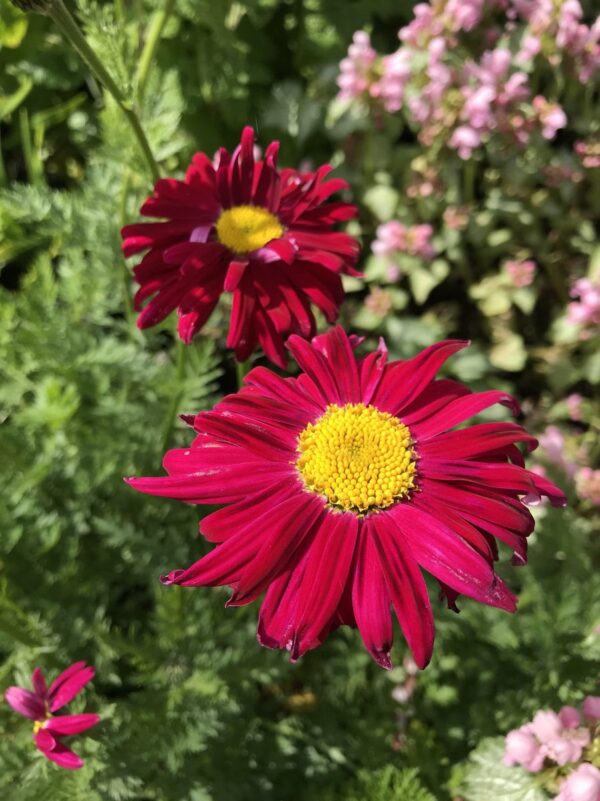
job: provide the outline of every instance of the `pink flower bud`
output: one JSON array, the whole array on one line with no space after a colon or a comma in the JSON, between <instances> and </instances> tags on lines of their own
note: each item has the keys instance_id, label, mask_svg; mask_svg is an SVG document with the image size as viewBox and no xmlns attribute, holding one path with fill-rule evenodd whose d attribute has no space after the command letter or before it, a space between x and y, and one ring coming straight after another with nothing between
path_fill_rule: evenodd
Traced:
<instances>
[{"instance_id":1,"label":"pink flower bud","mask_svg":"<svg viewBox=\"0 0 600 801\"><path fill-rule=\"evenodd\" d=\"M558 713L562 726L566 729L575 729L581 725L581 719L578 710L571 706L563 706Z\"/></svg>"},{"instance_id":2,"label":"pink flower bud","mask_svg":"<svg viewBox=\"0 0 600 801\"><path fill-rule=\"evenodd\" d=\"M583 706L583 712L586 719L589 723L594 723L600 720L600 696L588 696L584 699Z\"/></svg>"}]
</instances>

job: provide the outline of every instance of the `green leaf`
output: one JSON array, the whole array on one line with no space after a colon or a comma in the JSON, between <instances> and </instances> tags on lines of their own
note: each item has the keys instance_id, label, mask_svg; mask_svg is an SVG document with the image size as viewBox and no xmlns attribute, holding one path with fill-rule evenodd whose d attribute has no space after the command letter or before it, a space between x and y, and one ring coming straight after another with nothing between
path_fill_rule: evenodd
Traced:
<instances>
[{"instance_id":1,"label":"green leaf","mask_svg":"<svg viewBox=\"0 0 600 801\"><path fill-rule=\"evenodd\" d=\"M471 755L468 762L461 789L462 794L466 801L548 801L545 793L535 785L535 779L519 767L506 767L502 761L504 750L504 741L501 737L483 741Z\"/></svg>"}]
</instances>

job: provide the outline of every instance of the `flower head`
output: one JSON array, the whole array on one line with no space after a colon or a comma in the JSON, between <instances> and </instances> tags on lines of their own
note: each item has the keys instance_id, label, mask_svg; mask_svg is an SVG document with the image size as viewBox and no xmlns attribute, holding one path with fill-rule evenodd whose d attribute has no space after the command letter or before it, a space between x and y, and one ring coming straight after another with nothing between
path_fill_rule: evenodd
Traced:
<instances>
[{"instance_id":1,"label":"flower head","mask_svg":"<svg viewBox=\"0 0 600 801\"><path fill-rule=\"evenodd\" d=\"M325 180L331 169L327 164L308 174L277 167L278 142L267 146L264 160L256 161L253 154L254 132L247 126L233 155L221 148L216 169L206 154L196 153L183 181L172 179L158 180L152 196L142 205L141 214L165 221L128 225L122 230L124 255L129 256L148 251L133 271L140 286L135 298L139 328L146 328L159 322L177 307L179 318L179 336L188 344L209 317L223 292L232 294L232 307L227 346L233 348L239 361L247 360L258 342L271 362L285 366L284 339L292 332L308 338L316 333L311 303L318 307L331 323L336 319L343 296L341 273L356 275L353 266L358 254L358 243L348 234L332 231L334 224L354 217L356 207L344 202L324 203L332 194L348 186L342 179Z\"/></svg>"},{"instance_id":2,"label":"flower head","mask_svg":"<svg viewBox=\"0 0 600 801\"><path fill-rule=\"evenodd\" d=\"M576 768L563 782L560 787L560 791L554 801L600 801L600 769L589 763L583 763Z\"/></svg>"},{"instance_id":3,"label":"flower head","mask_svg":"<svg viewBox=\"0 0 600 801\"><path fill-rule=\"evenodd\" d=\"M54 714L72 700L94 676L95 670L82 661L74 664L60 674L48 688L42 672L39 667L34 670L32 676L33 691L14 686L8 688L5 694L5 699L15 712L33 721L33 737L36 747L43 753L45 757L66 769L76 769L83 766L83 760L64 744L62 738L84 732L99 722L99 716L94 714L58 715Z\"/></svg>"},{"instance_id":4,"label":"flower head","mask_svg":"<svg viewBox=\"0 0 600 801\"><path fill-rule=\"evenodd\" d=\"M565 496L549 481L526 470L518 442L532 450L538 442L514 422L488 422L455 431L451 429L495 403L502 403L517 412L516 400L502 390L474 393L454 380L434 378L444 361L468 343L448 340L429 347L413 359L388 363L385 345L361 358L354 351L359 341L337 327L309 342L292 335L287 346L303 371L298 377L282 378L260 366L249 373L240 392L226 397L213 410L189 419L198 434L190 447L168 451L163 462L169 477L128 479L136 490L196 504L221 504L225 507L202 518L201 532L218 546L188 569L172 571L162 581L185 586L230 585L234 591L227 605L246 605L264 592L257 635L264 646L289 649L293 660L320 644L340 624L358 627L368 651L381 666L389 667L393 635L391 611L392 606L418 666L426 667L435 641L433 615L422 570L437 578L449 605L454 606L458 594L513 612L517 599L493 570L497 538L509 546L518 562L526 562L526 538L535 524L521 497L547 495L554 504L563 505Z\"/></svg>"}]
</instances>

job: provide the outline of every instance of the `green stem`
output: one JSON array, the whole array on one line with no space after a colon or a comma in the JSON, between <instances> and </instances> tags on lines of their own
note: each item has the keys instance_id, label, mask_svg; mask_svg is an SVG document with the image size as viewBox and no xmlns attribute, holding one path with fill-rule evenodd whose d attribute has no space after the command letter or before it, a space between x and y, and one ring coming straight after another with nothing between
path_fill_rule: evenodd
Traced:
<instances>
[{"instance_id":1,"label":"green stem","mask_svg":"<svg viewBox=\"0 0 600 801\"><path fill-rule=\"evenodd\" d=\"M180 404L183 392L183 385L186 369L187 346L177 337L176 348L176 376L175 383L176 389L174 394L165 419L164 429L161 452L164 452L168 447L177 412Z\"/></svg>"},{"instance_id":2,"label":"green stem","mask_svg":"<svg viewBox=\"0 0 600 801\"><path fill-rule=\"evenodd\" d=\"M1 147L0 148L0 187L8 186L8 178L5 166L4 159Z\"/></svg>"},{"instance_id":3,"label":"green stem","mask_svg":"<svg viewBox=\"0 0 600 801\"><path fill-rule=\"evenodd\" d=\"M34 154L32 143L31 131L28 112L26 108L22 108L19 112L19 126L23 157L28 180L33 185L39 184L41 178Z\"/></svg>"},{"instance_id":4,"label":"green stem","mask_svg":"<svg viewBox=\"0 0 600 801\"><path fill-rule=\"evenodd\" d=\"M129 328L135 330L135 325L134 310L131 295L131 275L124 258L121 259L122 268L125 315ZM127 198L131 181L132 174L129 169L124 176L119 206L119 214L120 228L126 223L126 210Z\"/></svg>"},{"instance_id":5,"label":"green stem","mask_svg":"<svg viewBox=\"0 0 600 801\"><path fill-rule=\"evenodd\" d=\"M136 88L138 100L142 100L145 89L151 65L159 42L166 24L173 9L175 0L166 0L165 4L162 10L155 12L148 28L143 50L139 61L136 78Z\"/></svg>"},{"instance_id":6,"label":"green stem","mask_svg":"<svg viewBox=\"0 0 600 801\"><path fill-rule=\"evenodd\" d=\"M473 203L475 199L476 169L476 162L471 158L463 163L463 202L467 204Z\"/></svg>"},{"instance_id":7,"label":"green stem","mask_svg":"<svg viewBox=\"0 0 600 801\"><path fill-rule=\"evenodd\" d=\"M242 388L245 375L249 372L251 365L251 359L244 362L240 362L235 360L237 382L238 390Z\"/></svg>"},{"instance_id":8,"label":"green stem","mask_svg":"<svg viewBox=\"0 0 600 801\"><path fill-rule=\"evenodd\" d=\"M63 33L69 40L95 76L104 86L112 96L124 113L132 129L147 162L153 180L157 181L160 177L160 171L138 117L130 102L115 82L87 41L77 23L64 4L63 0L53 0L49 14Z\"/></svg>"}]
</instances>

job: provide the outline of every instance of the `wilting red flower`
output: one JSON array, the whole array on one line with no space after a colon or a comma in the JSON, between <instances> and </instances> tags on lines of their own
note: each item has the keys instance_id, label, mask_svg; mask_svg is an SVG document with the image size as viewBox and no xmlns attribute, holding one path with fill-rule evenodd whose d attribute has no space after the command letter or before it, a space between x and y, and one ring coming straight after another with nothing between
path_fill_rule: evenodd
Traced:
<instances>
[{"instance_id":1,"label":"wilting red flower","mask_svg":"<svg viewBox=\"0 0 600 801\"><path fill-rule=\"evenodd\" d=\"M202 520L201 532L218 547L187 569L173 571L162 581L186 586L231 585L234 591L228 605L246 605L265 591L257 635L262 645L289 649L293 660L320 644L341 623L358 627L368 651L381 666L391 667L392 606L418 666L426 667L433 649L434 621L422 569L437 578L450 607L459 594L514 612L516 599L492 568L498 556L495 537L510 547L517 563L526 562L526 539L535 523L523 500L548 496L554 505L564 505L565 495L548 480L525 469L518 442L533 450L538 442L515 422L489 422L449 431L496 402L518 411L516 400L502 390L474 393L458 382L434 377L445 360L468 343L449 340L429 347L412 359L387 364L384 346L360 359L353 353L357 341L337 327L309 342L292 335L287 346L303 371L297 378L282 378L259 366L246 375L244 388L191 420L198 435L190 448L170 450L163 461L169 477L128 479L137 490L154 495L172 497L194 504L226 504Z\"/></svg>"},{"instance_id":2,"label":"wilting red flower","mask_svg":"<svg viewBox=\"0 0 600 801\"><path fill-rule=\"evenodd\" d=\"M355 217L355 206L342 202L324 203L332 194L348 186L342 179L324 180L332 168L326 165L309 174L290 169L279 170L276 165L279 143L273 141L266 149L264 161L255 161L253 153L254 131L247 126L242 133L241 143L231 155L223 148L219 151L217 168L204 153L196 153L183 181L169 179L157 181L153 195L141 207L141 214L167 220L163 222L131 224L122 229L124 255L128 256L149 250L133 272L140 287L135 298L136 310L149 298L138 319L140 329L155 325L177 307L179 316L179 335L187 344L205 323L223 292L232 293L232 307L227 346L233 348L239 362L248 358L258 342L271 362L285 366L284 340L291 332L310 338L316 331L310 303L320 308L329 322L335 321L343 298L341 273L356 275L353 266L358 254L358 244L350 235L332 230L333 224Z\"/></svg>"},{"instance_id":3,"label":"wilting red flower","mask_svg":"<svg viewBox=\"0 0 600 801\"><path fill-rule=\"evenodd\" d=\"M67 769L76 769L83 766L83 760L61 742L63 737L82 733L98 723L100 719L97 714L53 715L72 700L95 675L95 670L82 661L74 664L59 675L48 689L42 672L39 667L34 670L32 676L33 691L14 686L8 688L5 694L6 701L17 713L33 721L33 737L36 747L50 760Z\"/></svg>"}]
</instances>

